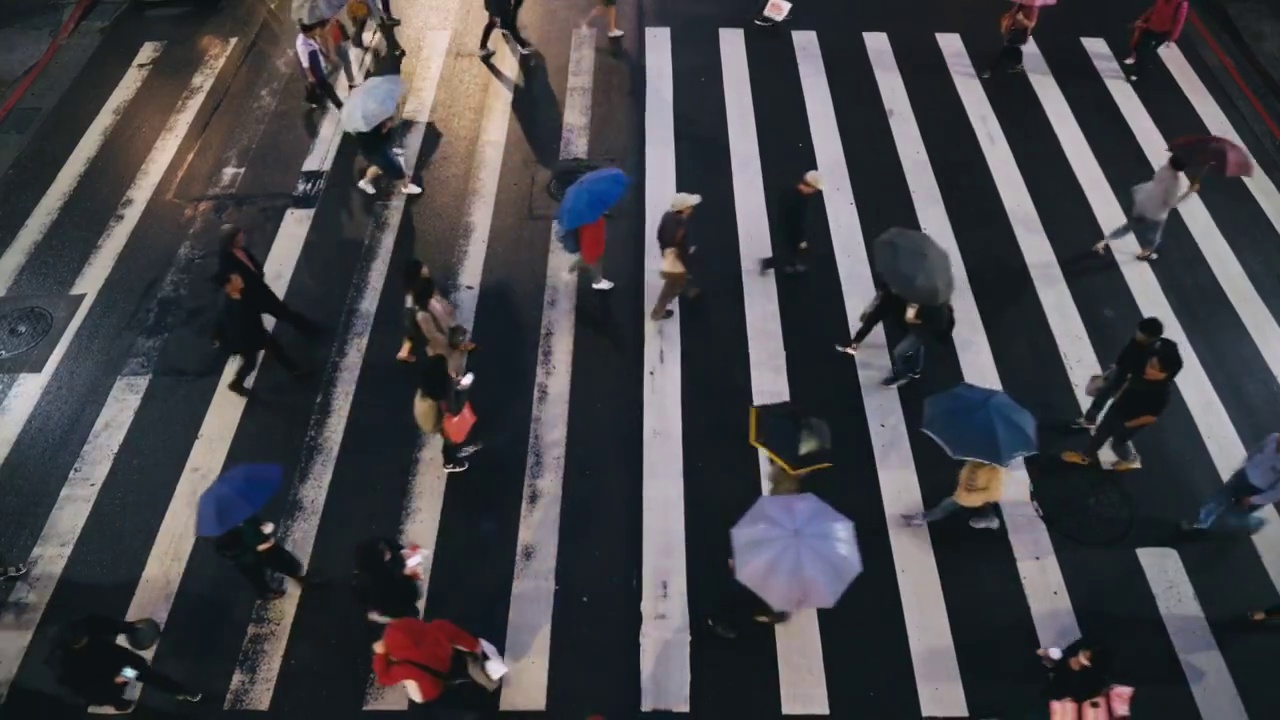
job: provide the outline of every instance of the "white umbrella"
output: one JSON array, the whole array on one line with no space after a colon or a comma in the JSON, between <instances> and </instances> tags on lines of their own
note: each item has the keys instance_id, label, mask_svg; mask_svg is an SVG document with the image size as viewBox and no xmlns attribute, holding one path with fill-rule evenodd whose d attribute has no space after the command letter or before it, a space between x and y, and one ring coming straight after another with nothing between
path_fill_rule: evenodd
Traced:
<instances>
[{"instance_id":1,"label":"white umbrella","mask_svg":"<svg viewBox=\"0 0 1280 720\"><path fill-rule=\"evenodd\" d=\"M292 0L292 8L291 17L302 24L311 25L334 17L345 8L348 0Z\"/></svg>"},{"instance_id":2,"label":"white umbrella","mask_svg":"<svg viewBox=\"0 0 1280 720\"><path fill-rule=\"evenodd\" d=\"M789 612L806 608L831 608L863 568L853 523L814 495L806 494L761 497L731 530L735 577L777 611Z\"/></svg>"},{"instance_id":3,"label":"white umbrella","mask_svg":"<svg viewBox=\"0 0 1280 720\"><path fill-rule=\"evenodd\" d=\"M347 131L359 133L369 131L384 121L395 116L404 88L402 78L397 74L371 77L351 92L344 104L341 115L342 125Z\"/></svg>"}]
</instances>

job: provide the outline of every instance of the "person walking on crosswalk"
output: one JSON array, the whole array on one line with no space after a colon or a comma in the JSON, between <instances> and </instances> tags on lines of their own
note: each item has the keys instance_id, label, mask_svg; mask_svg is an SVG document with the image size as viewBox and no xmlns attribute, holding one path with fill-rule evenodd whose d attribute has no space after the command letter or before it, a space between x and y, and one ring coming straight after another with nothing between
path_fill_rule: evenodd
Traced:
<instances>
[{"instance_id":1,"label":"person walking on crosswalk","mask_svg":"<svg viewBox=\"0 0 1280 720\"><path fill-rule=\"evenodd\" d=\"M292 326L307 335L316 335L319 331L319 326L307 317L291 308L267 285L263 266L248 247L246 235L242 229L232 224L224 224L220 230L218 270L214 280L236 273L245 284L244 291L264 313Z\"/></svg>"},{"instance_id":2,"label":"person walking on crosswalk","mask_svg":"<svg viewBox=\"0 0 1280 720\"><path fill-rule=\"evenodd\" d=\"M1000 529L1001 522L995 511L1002 494L1005 470L997 465L976 461L969 461L964 464L957 477L957 486L953 494L926 512L903 514L903 519L909 526L920 527L948 516L962 508L974 511L974 516L969 519L969 525L976 529Z\"/></svg>"},{"instance_id":3,"label":"person walking on crosswalk","mask_svg":"<svg viewBox=\"0 0 1280 720\"><path fill-rule=\"evenodd\" d=\"M308 102L315 107L321 107L325 98L338 110L343 107L343 103L328 78L325 61L325 54L318 39L322 25L302 25L295 41L295 48L307 84L306 95Z\"/></svg>"},{"instance_id":4,"label":"person walking on crosswalk","mask_svg":"<svg viewBox=\"0 0 1280 720\"><path fill-rule=\"evenodd\" d=\"M418 618L419 614L416 604L420 594L418 583L420 576L421 558L415 553L410 552L397 541L387 538L374 538L361 543L356 549L356 572L353 581L353 589L358 601L365 610L367 619L373 623L386 624L397 618L407 617ZM412 566L407 562L415 558L417 562Z\"/></svg>"},{"instance_id":5,"label":"person walking on crosswalk","mask_svg":"<svg viewBox=\"0 0 1280 720\"><path fill-rule=\"evenodd\" d=\"M215 539L215 550L222 556L232 561L253 587L260 601L274 600L284 596L285 590L271 583L271 573L275 572L292 579L300 586L305 586L307 579L300 560L276 541L274 523L266 522L254 516Z\"/></svg>"},{"instance_id":6,"label":"person walking on crosswalk","mask_svg":"<svg viewBox=\"0 0 1280 720\"><path fill-rule=\"evenodd\" d=\"M1132 375L1119 391L1099 423L1083 452L1067 451L1061 454L1061 460L1072 464L1089 465L1097 461L1097 452L1109 441L1119 461L1111 468L1119 472L1140 468L1140 458L1131 446L1132 439L1145 428L1155 423L1169 404L1174 379L1184 365L1177 344L1165 337L1153 344L1153 351L1140 375Z\"/></svg>"},{"instance_id":7,"label":"person walking on crosswalk","mask_svg":"<svg viewBox=\"0 0 1280 720\"><path fill-rule=\"evenodd\" d=\"M419 278L413 290L413 300L416 310L415 317L421 332L425 339L427 355L440 355L446 357L449 372L456 376L461 376L469 352L475 349L475 344L467 340L467 329L455 323L455 311L452 305L439 294L432 278L428 275Z\"/></svg>"},{"instance_id":8,"label":"person walking on crosswalk","mask_svg":"<svg viewBox=\"0 0 1280 720\"><path fill-rule=\"evenodd\" d=\"M199 703L203 698L202 694L168 675L154 669L144 656L116 642L119 636L128 634L134 624L99 615L91 615L72 621L60 635L54 663L59 684L70 690L91 708L90 714L113 714L94 712L93 707L107 707L119 713L131 712L136 706L138 696L143 686L171 695L184 702Z\"/></svg>"},{"instance_id":9,"label":"person walking on crosswalk","mask_svg":"<svg viewBox=\"0 0 1280 720\"><path fill-rule=\"evenodd\" d=\"M430 278L426 266L414 257L406 266L402 277L405 289L404 312L403 322L404 328L404 335L400 349L396 357L400 362L414 362L418 354L424 352L426 347L426 338L417 322L417 315L420 310L415 302L414 289L423 278Z\"/></svg>"},{"instance_id":10,"label":"person walking on crosswalk","mask_svg":"<svg viewBox=\"0 0 1280 720\"><path fill-rule=\"evenodd\" d=\"M1113 364L1101 375L1092 380L1089 392L1093 397L1093 401L1083 416L1073 423L1074 427L1091 430L1096 427L1098 417L1107 404L1132 377L1141 376L1154 350L1155 343L1160 340L1163 334L1163 325L1158 318L1148 317L1140 321L1135 334L1122 349Z\"/></svg>"},{"instance_id":11,"label":"person walking on crosswalk","mask_svg":"<svg viewBox=\"0 0 1280 720\"><path fill-rule=\"evenodd\" d=\"M364 176L356 185L364 192L371 195L376 194L377 190L372 181L385 172L394 182L399 183L401 192L406 195L418 195L424 191L409 179L404 163L402 149L394 145L392 137L395 122L389 118L370 130L356 134L361 153L369 163Z\"/></svg>"},{"instance_id":12,"label":"person walking on crosswalk","mask_svg":"<svg viewBox=\"0 0 1280 720\"><path fill-rule=\"evenodd\" d=\"M517 26L516 8L512 0L484 0L484 5L488 15L488 19L483 29L479 45L479 55L481 59L486 60L495 54L495 50L489 47L489 42L494 30L499 29L510 37L516 44L521 55L528 55L534 51L533 45L521 35Z\"/></svg>"},{"instance_id":13,"label":"person walking on crosswalk","mask_svg":"<svg viewBox=\"0 0 1280 720\"><path fill-rule=\"evenodd\" d=\"M600 15L604 15L607 19L608 23L607 37L613 39L617 39L624 36L624 32L617 27L616 20L616 8L617 0L599 0L599 4L595 5L591 12L582 24L584 28L595 18Z\"/></svg>"},{"instance_id":14,"label":"person walking on crosswalk","mask_svg":"<svg viewBox=\"0 0 1280 720\"><path fill-rule=\"evenodd\" d=\"M1132 233L1141 248L1136 258L1146 261L1157 259L1156 249L1162 241L1162 234L1169 212L1191 195L1199 190L1199 183L1191 183L1183 193L1183 174L1187 167L1185 161L1177 155L1171 155L1166 164L1160 167L1149 181L1139 184L1132 189L1132 205L1125 223L1111 232L1093 247L1097 253L1104 254L1110 243Z\"/></svg>"},{"instance_id":15,"label":"person walking on crosswalk","mask_svg":"<svg viewBox=\"0 0 1280 720\"><path fill-rule=\"evenodd\" d=\"M1184 26L1189 6L1189 0L1156 0L1149 9L1140 16L1134 25L1134 33L1131 40L1131 54L1123 60L1126 77L1132 82L1138 80L1146 65L1151 64L1157 50L1165 44L1176 42Z\"/></svg>"},{"instance_id":16,"label":"person walking on crosswalk","mask_svg":"<svg viewBox=\"0 0 1280 720\"><path fill-rule=\"evenodd\" d=\"M815 169L805 173L799 182L786 188L780 195L775 210L776 223L775 240L780 239L783 252L761 260L760 269L762 273L779 268L785 273L798 273L808 270L802 259L808 248L805 231L813 197L822 190L822 178Z\"/></svg>"},{"instance_id":17,"label":"person walking on crosswalk","mask_svg":"<svg viewBox=\"0 0 1280 720\"><path fill-rule=\"evenodd\" d=\"M992 62L980 72L980 77L987 78L995 72L1007 66L1009 73L1023 72L1023 49L1030 37L1038 21L1039 7L1016 2L1013 7L1000 18L1000 27L1003 39L1002 47Z\"/></svg>"},{"instance_id":18,"label":"person walking on crosswalk","mask_svg":"<svg viewBox=\"0 0 1280 720\"><path fill-rule=\"evenodd\" d=\"M1242 467L1235 471L1200 510L1195 523L1184 523L1183 530L1208 530L1212 529L1239 530L1255 533L1262 528L1264 521L1256 515L1257 511L1280 501L1280 433L1271 433L1250 453Z\"/></svg>"},{"instance_id":19,"label":"person walking on crosswalk","mask_svg":"<svg viewBox=\"0 0 1280 720\"><path fill-rule=\"evenodd\" d=\"M266 311L251 294L245 294L245 282L237 272L223 275L220 279L224 289L224 295L215 326L213 340L214 344L241 358L241 364L233 379L228 386L229 390L245 397L249 396L249 390L245 384L258 365L260 352L270 355L293 376L300 377L304 374L302 367L292 360L280 344L267 330L261 317Z\"/></svg>"},{"instance_id":20,"label":"person walking on crosswalk","mask_svg":"<svg viewBox=\"0 0 1280 720\"><path fill-rule=\"evenodd\" d=\"M576 229L579 254L574 264L575 270L587 269L594 290L605 291L614 288L614 283L603 276L602 267L606 238L606 218L602 216L595 221Z\"/></svg>"},{"instance_id":21,"label":"person walking on crosswalk","mask_svg":"<svg viewBox=\"0 0 1280 720\"><path fill-rule=\"evenodd\" d=\"M474 377L470 372L460 377L450 370L447 358L440 354L430 354L421 365L413 406L414 420L425 437L438 433L442 439L442 457L445 473L464 472L470 464L464 459L481 448L479 443L453 443L444 429L445 414L458 414L465 404L460 401L460 396L469 389Z\"/></svg>"},{"instance_id":22,"label":"person walking on crosswalk","mask_svg":"<svg viewBox=\"0 0 1280 720\"><path fill-rule=\"evenodd\" d=\"M661 218L658 229L658 243L662 258L660 274L663 284L650 315L653 320L669 319L674 313L668 306L681 294L691 298L698 294L698 289L692 285L690 274L687 267L687 259L697 248L690 243L690 217L694 208L703 201L700 195L680 192L673 198L670 208Z\"/></svg>"}]
</instances>

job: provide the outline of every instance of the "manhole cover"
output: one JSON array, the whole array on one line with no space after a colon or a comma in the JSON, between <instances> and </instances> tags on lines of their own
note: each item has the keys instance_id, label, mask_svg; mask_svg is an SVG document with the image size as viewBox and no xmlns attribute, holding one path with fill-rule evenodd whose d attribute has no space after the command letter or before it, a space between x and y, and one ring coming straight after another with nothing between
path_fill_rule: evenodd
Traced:
<instances>
[{"instance_id":1,"label":"manhole cover","mask_svg":"<svg viewBox=\"0 0 1280 720\"><path fill-rule=\"evenodd\" d=\"M0 316L0 359L5 359L31 349L47 336L53 326L53 315L48 311L39 307L24 307Z\"/></svg>"}]
</instances>

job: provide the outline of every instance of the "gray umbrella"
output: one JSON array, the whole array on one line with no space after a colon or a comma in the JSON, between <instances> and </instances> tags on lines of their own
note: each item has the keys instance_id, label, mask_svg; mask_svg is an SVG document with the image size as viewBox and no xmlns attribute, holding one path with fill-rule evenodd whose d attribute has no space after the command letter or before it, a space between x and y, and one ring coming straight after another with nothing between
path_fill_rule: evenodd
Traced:
<instances>
[{"instance_id":1,"label":"gray umbrella","mask_svg":"<svg viewBox=\"0 0 1280 720\"><path fill-rule=\"evenodd\" d=\"M292 0L291 17L302 24L311 25L334 17L345 8L348 0Z\"/></svg>"},{"instance_id":2,"label":"gray umbrella","mask_svg":"<svg viewBox=\"0 0 1280 720\"><path fill-rule=\"evenodd\" d=\"M891 228L875 239L873 247L875 269L891 291L912 303L924 305L937 305L949 302L954 288L954 280L949 256L934 240L921 231L902 228Z\"/></svg>"},{"instance_id":3,"label":"gray umbrella","mask_svg":"<svg viewBox=\"0 0 1280 720\"><path fill-rule=\"evenodd\" d=\"M776 610L788 612L806 608L829 608L834 606L850 583L859 575L863 567L852 522L812 494L762 496L730 531L736 579Z\"/></svg>"}]
</instances>

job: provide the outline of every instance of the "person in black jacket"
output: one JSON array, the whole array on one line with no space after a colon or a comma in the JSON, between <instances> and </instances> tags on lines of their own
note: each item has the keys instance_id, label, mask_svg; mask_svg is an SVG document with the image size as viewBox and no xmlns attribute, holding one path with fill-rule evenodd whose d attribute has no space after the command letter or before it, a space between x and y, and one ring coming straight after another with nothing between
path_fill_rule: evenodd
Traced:
<instances>
[{"instance_id":1,"label":"person in black jacket","mask_svg":"<svg viewBox=\"0 0 1280 720\"><path fill-rule=\"evenodd\" d=\"M760 261L761 274L779 267L786 273L804 272L807 268L802 261L802 256L808 248L805 231L809 212L813 197L822 190L822 178L816 170L807 172L798 183L787 188L780 194L776 211L776 220L774 236L782 241L783 252Z\"/></svg>"},{"instance_id":2,"label":"person in black jacket","mask_svg":"<svg viewBox=\"0 0 1280 720\"><path fill-rule=\"evenodd\" d=\"M1094 399L1084 415L1073 423L1075 427L1093 430L1096 426L1098 417L1107 404L1131 377L1142 375L1153 352L1153 345L1163 336L1163 325L1160 320L1154 317L1149 317L1139 321L1136 333L1121 350L1115 362L1102 376L1094 394Z\"/></svg>"},{"instance_id":3,"label":"person in black jacket","mask_svg":"<svg viewBox=\"0 0 1280 720\"><path fill-rule=\"evenodd\" d=\"M231 391L246 397L250 394L245 382L258 366L258 354L261 350L271 355L289 372L296 377L303 374L302 368L293 361L267 330L262 320L263 308L256 303L253 295L245 293L245 284L239 273L231 273L221 278L225 293L214 330L214 344L242 358L241 366L228 387Z\"/></svg>"},{"instance_id":4,"label":"person in black jacket","mask_svg":"<svg viewBox=\"0 0 1280 720\"><path fill-rule=\"evenodd\" d=\"M125 712L132 710L136 701L138 683L171 694L186 702L200 702L202 694L187 687L178 681L152 668L142 655L116 643L117 635L129 633L134 624L95 615L76 620L67 627L58 648L57 665L59 682L90 706L110 706Z\"/></svg>"},{"instance_id":5,"label":"person in black jacket","mask_svg":"<svg viewBox=\"0 0 1280 720\"><path fill-rule=\"evenodd\" d=\"M299 33L295 41L295 49L307 83L306 96L309 103L316 107L320 107L326 98L336 108L341 110L343 103L328 78L324 57L325 53L319 42L319 32L327 24L327 20L315 25L299 25Z\"/></svg>"},{"instance_id":6,"label":"person in black jacket","mask_svg":"<svg viewBox=\"0 0 1280 720\"><path fill-rule=\"evenodd\" d=\"M385 624L394 619L409 617L418 618L419 614L416 604L420 594L417 581L421 576L420 568L407 566L404 546L392 539L374 538L361 543L356 549L356 570L353 587L357 600L366 610L366 616L371 622Z\"/></svg>"},{"instance_id":7,"label":"person in black jacket","mask_svg":"<svg viewBox=\"0 0 1280 720\"><path fill-rule=\"evenodd\" d=\"M1081 703L1097 698L1105 693L1111 684L1110 679L1112 655L1106 647L1083 639L1079 639L1064 648L1042 648L1036 652L1048 669L1048 682L1045 692L1049 700L1072 700Z\"/></svg>"},{"instance_id":8,"label":"person in black jacket","mask_svg":"<svg viewBox=\"0 0 1280 720\"><path fill-rule=\"evenodd\" d=\"M275 526L256 517L252 517L215 539L215 551L232 561L255 589L260 600L274 600L284 595L284 589L271 585L269 573L273 571L292 579L300 585L305 585L306 579L300 560L277 542L274 536Z\"/></svg>"},{"instance_id":9,"label":"person in black jacket","mask_svg":"<svg viewBox=\"0 0 1280 720\"><path fill-rule=\"evenodd\" d=\"M245 285L244 291L264 313L293 326L305 334L314 335L320 330L315 322L286 305L266 283L263 266L248 248L245 234L241 228L231 224L224 224L220 230L218 265L215 281L220 285L226 283L222 279L231 274L238 274Z\"/></svg>"},{"instance_id":10,"label":"person in black jacket","mask_svg":"<svg viewBox=\"0 0 1280 720\"><path fill-rule=\"evenodd\" d=\"M517 44L520 55L528 55L534 51L534 47L520 34L516 20L516 8L511 0L484 0L484 5L489 18L484 28L480 39L479 54L482 59L486 60L494 55L495 51L489 47L489 41L494 30L500 28Z\"/></svg>"}]
</instances>

